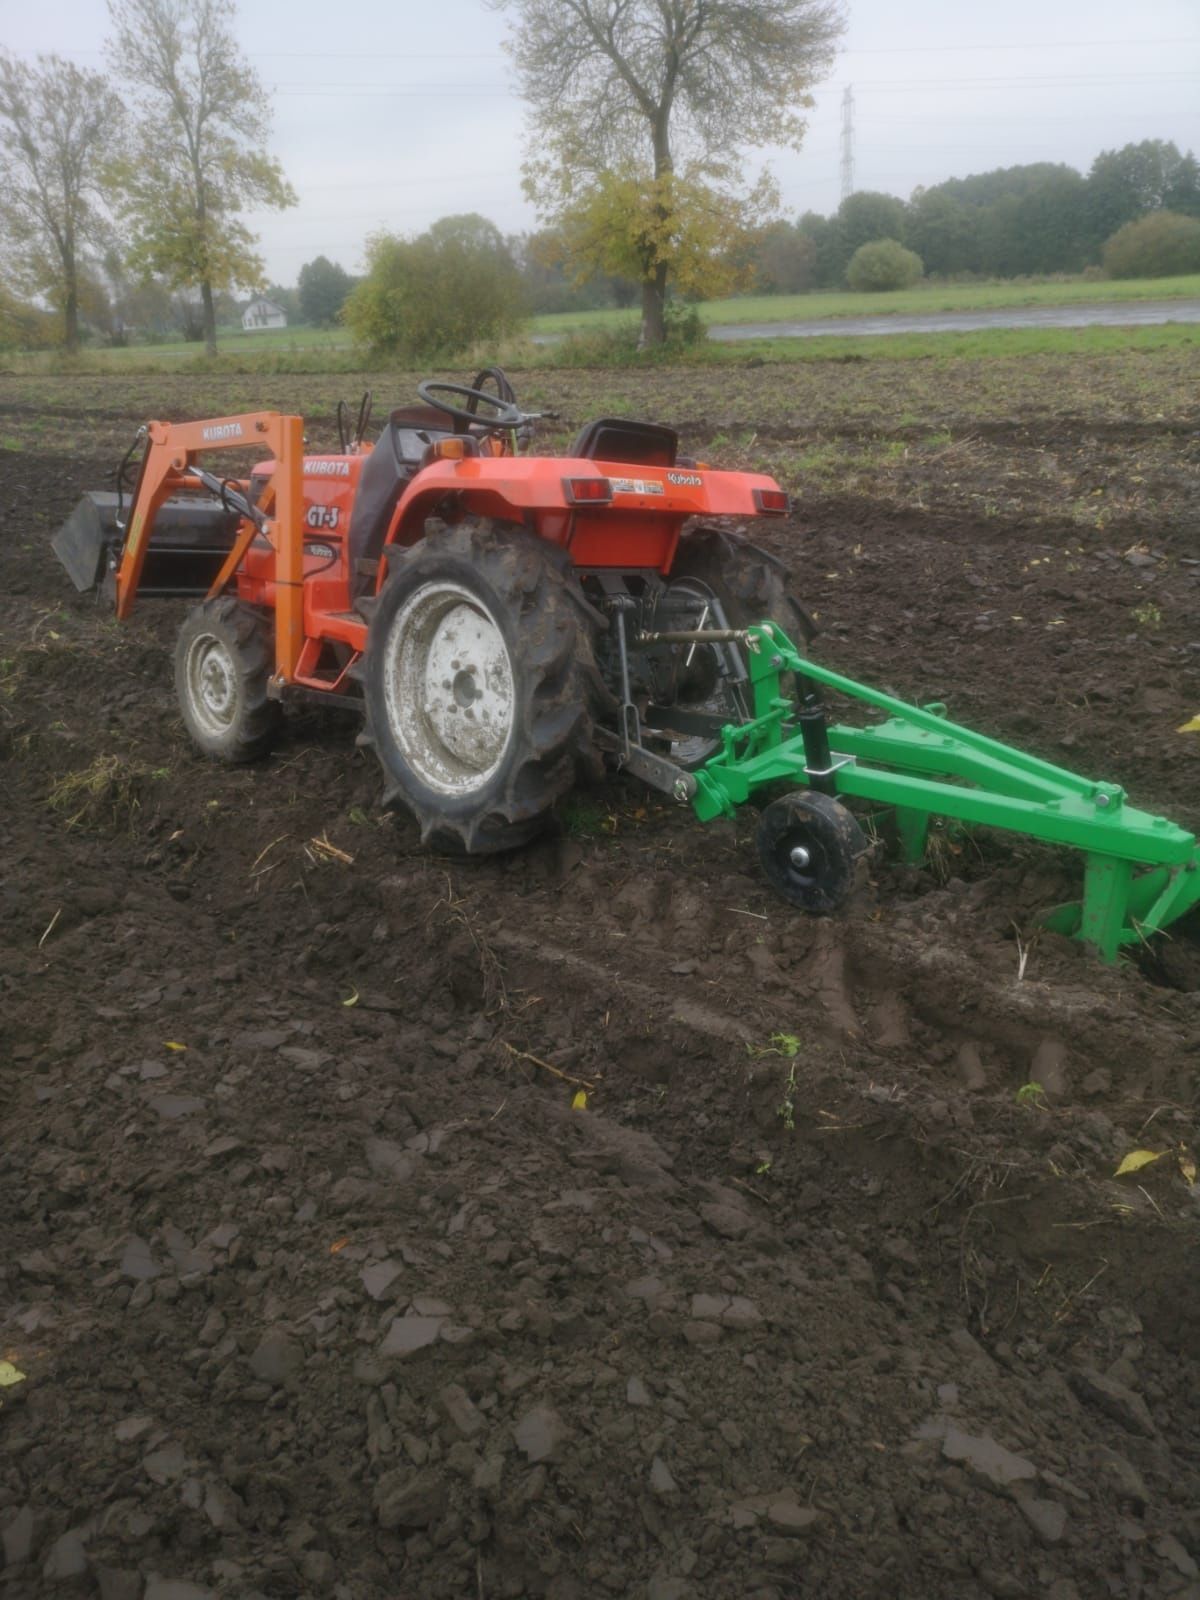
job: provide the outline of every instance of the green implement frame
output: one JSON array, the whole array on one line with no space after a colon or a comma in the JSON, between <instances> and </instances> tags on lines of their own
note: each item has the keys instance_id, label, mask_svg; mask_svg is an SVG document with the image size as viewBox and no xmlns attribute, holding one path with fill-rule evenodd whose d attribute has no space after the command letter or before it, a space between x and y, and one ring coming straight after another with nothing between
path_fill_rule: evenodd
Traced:
<instances>
[{"instance_id":1,"label":"green implement frame","mask_svg":"<svg viewBox=\"0 0 1200 1600\"><path fill-rule=\"evenodd\" d=\"M779 628L766 622L747 631L753 718L722 730L722 749L695 774L694 810L702 822L733 813L756 789L785 782L841 797L856 797L893 807L905 860L918 863L924 856L930 819L935 816L1012 831L1081 850L1085 856L1082 898L1044 914L1043 925L1089 943L1106 962L1114 962L1123 946L1139 943L1176 920L1200 900L1200 854L1195 836L1166 819L1129 806L1122 788L1089 780L949 721L941 704L914 707L801 657ZM886 712L888 720L862 728L827 724L817 684ZM780 673L796 674L797 700L782 695Z\"/></svg>"}]
</instances>

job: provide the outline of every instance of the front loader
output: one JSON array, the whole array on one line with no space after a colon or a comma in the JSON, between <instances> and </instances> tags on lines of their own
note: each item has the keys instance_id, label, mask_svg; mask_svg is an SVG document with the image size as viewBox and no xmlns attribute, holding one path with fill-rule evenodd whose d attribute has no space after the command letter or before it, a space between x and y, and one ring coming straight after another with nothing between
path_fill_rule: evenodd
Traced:
<instances>
[{"instance_id":1,"label":"front loader","mask_svg":"<svg viewBox=\"0 0 1200 1600\"><path fill-rule=\"evenodd\" d=\"M913 708L819 666L801 653L814 631L778 560L744 538L745 523L789 515L789 498L768 475L716 471L680 455L676 432L660 425L606 417L587 424L562 458L523 453L537 415L520 411L505 374L489 367L468 386L423 381L418 405L392 410L373 446L366 443L369 396L336 453L305 455L302 419L266 411L184 424L147 423L122 467L115 495L86 495L53 543L78 588L108 591L122 619L145 594L192 597L175 652L175 681L186 728L206 756L241 763L268 753L287 703L304 699L356 708L382 769L385 802L409 809L429 846L474 854L513 849L538 834L565 793L608 767L628 772L710 820L753 798L763 802L757 844L767 878L791 902L817 914L836 910L850 891L865 840L848 799L890 809L905 856L920 860L932 815L1027 833L1085 851L1083 899L1050 915L1052 926L1088 941L1105 960L1178 918L1200 898L1197 841L1177 826L1128 807L1120 788L1088 781L946 721L943 707ZM822 686L887 713L887 721L855 728L828 725ZM255 452L242 476L212 470L213 458Z\"/></svg>"}]
</instances>

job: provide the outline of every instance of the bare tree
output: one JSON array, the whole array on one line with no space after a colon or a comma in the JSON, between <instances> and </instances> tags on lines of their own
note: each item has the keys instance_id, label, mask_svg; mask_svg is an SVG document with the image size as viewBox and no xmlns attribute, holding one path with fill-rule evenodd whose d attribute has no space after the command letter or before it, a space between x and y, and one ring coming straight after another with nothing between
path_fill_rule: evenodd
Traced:
<instances>
[{"instance_id":1,"label":"bare tree","mask_svg":"<svg viewBox=\"0 0 1200 1600\"><path fill-rule=\"evenodd\" d=\"M123 171L123 211L133 235L133 258L144 270L161 274L173 288L200 290L207 352L216 354L215 291L259 285L263 266L254 249L255 237L237 215L247 207L283 208L297 203L277 161L263 152L270 127L265 92L255 71L244 60L232 32L233 0L108 0L115 33L109 47L113 64L136 91L140 116L136 152Z\"/></svg>"},{"instance_id":2,"label":"bare tree","mask_svg":"<svg viewBox=\"0 0 1200 1600\"><path fill-rule=\"evenodd\" d=\"M525 164L526 188L549 220L564 223L589 198L608 191L608 200L582 235L601 240L621 215L627 218L633 255L639 260L643 302L642 344L663 342L665 299L675 257L704 242L680 238L703 228L705 215L727 218L741 170L741 147L800 144L812 86L829 68L843 21L839 0L490 0L495 7L515 12L519 24L509 44L543 155ZM635 183L643 203L629 207Z\"/></svg>"},{"instance_id":3,"label":"bare tree","mask_svg":"<svg viewBox=\"0 0 1200 1600\"><path fill-rule=\"evenodd\" d=\"M42 295L63 313L65 347L73 354L79 347L80 266L87 247L103 244L106 223L101 194L104 168L122 124L123 107L100 74L80 69L55 55L39 56L34 67L0 53L0 234L16 279L29 294Z\"/></svg>"}]
</instances>

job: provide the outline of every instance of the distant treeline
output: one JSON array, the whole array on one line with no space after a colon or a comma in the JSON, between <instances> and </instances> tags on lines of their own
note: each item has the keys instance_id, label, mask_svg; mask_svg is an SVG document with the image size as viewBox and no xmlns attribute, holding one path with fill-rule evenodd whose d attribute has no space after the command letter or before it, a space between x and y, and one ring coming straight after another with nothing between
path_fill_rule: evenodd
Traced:
<instances>
[{"instance_id":1,"label":"distant treeline","mask_svg":"<svg viewBox=\"0 0 1200 1600\"><path fill-rule=\"evenodd\" d=\"M1098 155L1086 177L1069 165L1046 162L1005 168L916 190L908 203L888 195L862 191L849 197L831 218L807 212L794 223L778 222L762 231L753 260L764 292L790 292L840 286L849 260L860 244L879 238L895 238L920 256L927 275L948 276L970 274L1002 278L1039 274L1074 273L1100 263L1102 246L1123 225L1160 209L1200 218L1200 162L1168 142L1147 141Z\"/></svg>"},{"instance_id":2,"label":"distant treeline","mask_svg":"<svg viewBox=\"0 0 1200 1600\"><path fill-rule=\"evenodd\" d=\"M945 278L998 278L1075 273L1104 264L1114 277L1200 271L1200 162L1171 143L1150 140L1098 155L1086 176L1064 163L1039 163L1000 169L916 190L910 200L868 191L852 194L830 218L810 211L793 220L777 219L741 236L736 277L753 293L786 294L846 286L847 266L861 245L893 239L920 258L913 273ZM377 305L364 285L349 316L347 301L360 280L321 254L303 265L296 285L269 284L267 293L286 313L289 326L350 327L363 344L378 342L380 305L407 325L436 326L449 301L473 326L515 326L523 315L637 305L639 286L617 275L580 279L569 267L566 240L552 229L506 236L486 218L472 214L442 218L416 240L381 233L366 244L373 272L389 250L406 293L389 279L375 286ZM199 295L131 271L119 251L113 248L78 264L78 318L83 339L106 344L203 336ZM20 299L0 284L0 346L27 348L61 343L61 316ZM241 302L219 289L214 295L216 320L222 327L237 327Z\"/></svg>"},{"instance_id":3,"label":"distant treeline","mask_svg":"<svg viewBox=\"0 0 1200 1600\"><path fill-rule=\"evenodd\" d=\"M915 190L910 200L868 191L852 194L830 218L813 212L767 224L748 241L748 261L757 293L793 293L844 286L846 267L860 245L883 238L896 239L920 257L926 275L1000 278L1078 272L1101 263L1102 246L1123 225L1160 210L1200 218L1200 165L1190 151L1183 155L1172 142L1148 140L1099 155L1086 176L1067 164L1047 162L1008 167ZM510 241L534 311L555 311L633 302L634 286L611 280L576 286L555 262L553 236L544 234Z\"/></svg>"}]
</instances>

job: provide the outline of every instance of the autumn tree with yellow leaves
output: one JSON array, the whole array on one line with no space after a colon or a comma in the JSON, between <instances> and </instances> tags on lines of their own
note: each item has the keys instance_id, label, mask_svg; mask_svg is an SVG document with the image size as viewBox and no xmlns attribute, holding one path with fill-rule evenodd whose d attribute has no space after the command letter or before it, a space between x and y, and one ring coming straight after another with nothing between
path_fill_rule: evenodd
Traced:
<instances>
[{"instance_id":1,"label":"autumn tree with yellow leaves","mask_svg":"<svg viewBox=\"0 0 1200 1600\"><path fill-rule=\"evenodd\" d=\"M508 45L530 113L533 154L524 166L525 186L545 221L562 229L577 269L634 275L642 287L641 348L663 343L668 287L704 298L733 288L735 246L774 209L774 188L767 175L747 186L740 151L746 147L801 145L813 86L830 68L844 19L836 0L491 0L497 9L512 11L518 24Z\"/></svg>"}]
</instances>

